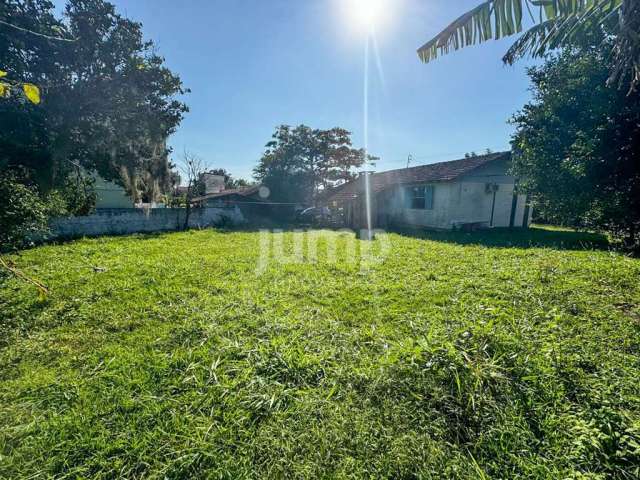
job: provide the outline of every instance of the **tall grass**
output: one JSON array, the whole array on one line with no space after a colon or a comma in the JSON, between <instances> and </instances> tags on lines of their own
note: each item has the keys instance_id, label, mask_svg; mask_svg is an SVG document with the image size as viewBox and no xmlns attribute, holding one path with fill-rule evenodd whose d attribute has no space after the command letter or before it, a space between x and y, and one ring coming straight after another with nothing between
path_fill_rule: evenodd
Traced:
<instances>
[{"instance_id":1,"label":"tall grass","mask_svg":"<svg viewBox=\"0 0 640 480\"><path fill-rule=\"evenodd\" d=\"M0 287L0 477L5 478L543 478L633 479L640 475L640 262L581 241L567 242L566 232L533 231L518 239L509 233L413 236L388 235L392 248L383 263L365 271L347 261L340 241L337 264L321 256L317 264L273 264L257 276L258 233L203 231L164 235L87 240L33 249L12 260L50 288L51 294L42 302L28 285L6 278Z\"/></svg>"}]
</instances>

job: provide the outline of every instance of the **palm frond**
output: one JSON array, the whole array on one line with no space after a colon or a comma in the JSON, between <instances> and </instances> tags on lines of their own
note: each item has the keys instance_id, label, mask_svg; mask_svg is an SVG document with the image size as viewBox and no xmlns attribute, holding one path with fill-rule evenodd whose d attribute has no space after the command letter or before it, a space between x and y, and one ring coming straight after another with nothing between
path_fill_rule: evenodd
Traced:
<instances>
[{"instance_id":1,"label":"palm frond","mask_svg":"<svg viewBox=\"0 0 640 480\"><path fill-rule=\"evenodd\" d=\"M439 56L464 47L484 42L491 39L499 39L522 32L523 12L526 8L530 13L537 9L539 13L538 24L528 31L506 57L515 59L524 54L545 52L560 45L564 39L577 33L576 26L592 16L594 19L618 10L625 0L488 0L460 17L417 51L422 62L428 63Z\"/></svg>"},{"instance_id":2,"label":"palm frond","mask_svg":"<svg viewBox=\"0 0 640 480\"><path fill-rule=\"evenodd\" d=\"M609 80L609 84L616 85L620 88L624 88L627 83L629 86L629 93L636 91L640 83L640 0L624 0L622 7L619 13L619 28L617 40L614 50L613 66Z\"/></svg>"},{"instance_id":3,"label":"palm frond","mask_svg":"<svg viewBox=\"0 0 640 480\"><path fill-rule=\"evenodd\" d=\"M512 64L523 57L528 56L535 58L544 56L550 51L566 46L579 44L581 38L586 38L590 32L599 31L601 25L605 25L615 18L621 4L613 1L605 1L603 2L595 2L584 9L565 16L558 17L533 26L522 35L510 48L503 58L504 63ZM609 33L614 32L617 28L617 22L610 24Z\"/></svg>"}]
</instances>

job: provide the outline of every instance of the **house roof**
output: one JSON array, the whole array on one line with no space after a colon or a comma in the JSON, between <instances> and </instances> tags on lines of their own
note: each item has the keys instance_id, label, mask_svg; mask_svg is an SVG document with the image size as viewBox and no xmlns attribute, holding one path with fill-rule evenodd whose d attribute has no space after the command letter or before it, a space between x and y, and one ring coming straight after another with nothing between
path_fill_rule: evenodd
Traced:
<instances>
[{"instance_id":1,"label":"house roof","mask_svg":"<svg viewBox=\"0 0 640 480\"><path fill-rule=\"evenodd\" d=\"M437 163L426 165L375 173L371 175L370 184L372 192L377 193L395 185L453 181L486 164L499 160L508 160L511 155L509 151L471 157L458 160ZM343 201L357 198L360 192L360 182L356 179L333 189L325 195L328 201Z\"/></svg>"},{"instance_id":2,"label":"house roof","mask_svg":"<svg viewBox=\"0 0 640 480\"><path fill-rule=\"evenodd\" d=\"M234 189L225 190L220 192L204 195L193 199L192 202L198 202L207 200L212 199L216 199L223 198L229 196L235 196L248 197L257 193L258 193L262 185L259 184L249 187Z\"/></svg>"}]
</instances>

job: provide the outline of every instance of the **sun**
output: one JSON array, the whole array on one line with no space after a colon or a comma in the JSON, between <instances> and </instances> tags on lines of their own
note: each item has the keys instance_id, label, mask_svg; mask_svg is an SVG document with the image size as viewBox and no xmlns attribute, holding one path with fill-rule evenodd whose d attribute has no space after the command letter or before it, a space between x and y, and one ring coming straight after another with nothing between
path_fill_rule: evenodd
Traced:
<instances>
[{"instance_id":1,"label":"sun","mask_svg":"<svg viewBox=\"0 0 640 480\"><path fill-rule=\"evenodd\" d=\"M371 30L379 24L383 17L385 8L386 0L346 0L346 4L351 23L352 22L360 29Z\"/></svg>"}]
</instances>

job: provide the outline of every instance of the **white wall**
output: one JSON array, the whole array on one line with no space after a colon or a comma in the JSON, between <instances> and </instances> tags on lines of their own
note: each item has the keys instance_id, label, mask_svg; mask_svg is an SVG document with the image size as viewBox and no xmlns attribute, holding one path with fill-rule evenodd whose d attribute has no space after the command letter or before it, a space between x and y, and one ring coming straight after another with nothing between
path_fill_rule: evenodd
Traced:
<instances>
[{"instance_id":1,"label":"white wall","mask_svg":"<svg viewBox=\"0 0 640 480\"><path fill-rule=\"evenodd\" d=\"M121 208L132 208L134 203L131 197L127 195L125 189L119 185L113 182L106 181L102 177L95 175L94 178L95 179L96 205L96 209Z\"/></svg>"},{"instance_id":2,"label":"white wall","mask_svg":"<svg viewBox=\"0 0 640 480\"><path fill-rule=\"evenodd\" d=\"M49 226L51 231L40 240L48 240L60 238L71 238L87 236L101 236L159 232L180 230L184 225L186 214L185 209L156 209L146 210L134 208L127 209L110 209L98 211L91 215L79 217L63 217L52 219ZM223 221L229 221L235 224L241 224L247 222L237 206L229 208L196 208L191 210L189 228L205 228L218 225Z\"/></svg>"},{"instance_id":3,"label":"white wall","mask_svg":"<svg viewBox=\"0 0 640 480\"><path fill-rule=\"evenodd\" d=\"M394 189L391 198L382 207L390 214L390 220L394 223L433 228L440 229L446 229L451 228L449 219L450 215L449 209L450 201L450 184L435 184L433 196L433 210L419 210L409 209L405 207L405 187L398 187Z\"/></svg>"}]
</instances>

